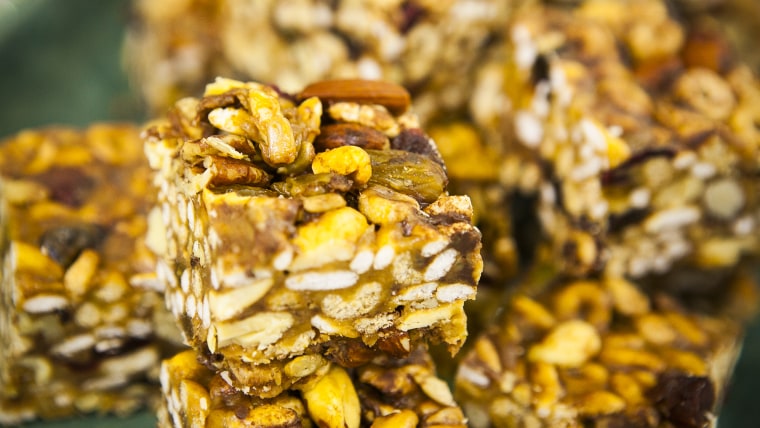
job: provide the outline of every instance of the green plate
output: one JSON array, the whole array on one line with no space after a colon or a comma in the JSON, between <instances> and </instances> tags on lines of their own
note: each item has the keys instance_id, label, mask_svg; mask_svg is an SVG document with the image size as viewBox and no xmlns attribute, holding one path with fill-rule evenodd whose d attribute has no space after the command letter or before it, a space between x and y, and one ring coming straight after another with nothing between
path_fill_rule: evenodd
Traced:
<instances>
[{"instance_id":1,"label":"green plate","mask_svg":"<svg viewBox=\"0 0 760 428\"><path fill-rule=\"evenodd\" d=\"M140 121L146 118L138 99L130 88L122 68L121 45L129 15L129 2L125 0L96 1L88 0L0 0L0 138L25 128L54 124L85 125L92 122L113 120ZM750 330L721 417L721 428L756 428L760 419L760 402L757 397L760 389L760 322L756 322ZM53 428L96 427L111 428L155 426L155 417L147 411L128 418L90 417L58 422L29 424L25 427Z\"/></svg>"}]
</instances>

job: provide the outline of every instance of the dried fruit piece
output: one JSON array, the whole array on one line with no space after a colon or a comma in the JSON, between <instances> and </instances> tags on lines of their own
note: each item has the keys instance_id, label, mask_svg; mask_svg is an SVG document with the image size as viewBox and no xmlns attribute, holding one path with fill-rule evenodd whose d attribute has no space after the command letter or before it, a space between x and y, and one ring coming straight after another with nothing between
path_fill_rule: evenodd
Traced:
<instances>
[{"instance_id":1,"label":"dried fruit piece","mask_svg":"<svg viewBox=\"0 0 760 428\"><path fill-rule=\"evenodd\" d=\"M367 150L370 156L373 174L368 183L384 186L409 196L422 203L430 203L436 200L445 190L448 181L444 169L437 163L426 156L398 150L381 151Z\"/></svg>"},{"instance_id":2,"label":"dried fruit piece","mask_svg":"<svg viewBox=\"0 0 760 428\"><path fill-rule=\"evenodd\" d=\"M352 123L337 123L323 126L321 132L316 138L314 142L315 148L319 151L327 150L343 146L355 146L364 149L385 150L389 148L389 140L382 132L366 126Z\"/></svg>"}]
</instances>

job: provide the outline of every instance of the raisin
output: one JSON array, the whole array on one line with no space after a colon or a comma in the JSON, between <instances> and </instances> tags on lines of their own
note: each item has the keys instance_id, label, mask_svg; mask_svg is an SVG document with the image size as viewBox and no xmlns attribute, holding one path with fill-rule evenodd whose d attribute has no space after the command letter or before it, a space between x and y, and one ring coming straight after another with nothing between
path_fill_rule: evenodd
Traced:
<instances>
[{"instance_id":1,"label":"raisin","mask_svg":"<svg viewBox=\"0 0 760 428\"><path fill-rule=\"evenodd\" d=\"M49 189L53 200L62 204L76 208L83 205L94 188L96 183L92 178L79 169L75 168L60 167L52 168L37 176L37 180Z\"/></svg>"},{"instance_id":2,"label":"raisin","mask_svg":"<svg viewBox=\"0 0 760 428\"><path fill-rule=\"evenodd\" d=\"M444 165L443 159L434 144L426 134L419 129L404 129L391 142L391 149L400 150L423 155L428 157L440 165Z\"/></svg>"},{"instance_id":3,"label":"raisin","mask_svg":"<svg viewBox=\"0 0 760 428\"><path fill-rule=\"evenodd\" d=\"M715 392L713 382L708 377L692 376L681 373L665 373L659 376L658 382L651 392L656 406L662 416L676 426L687 428L701 428L707 424L707 413L712 410L715 400Z\"/></svg>"},{"instance_id":4,"label":"raisin","mask_svg":"<svg viewBox=\"0 0 760 428\"><path fill-rule=\"evenodd\" d=\"M83 250L87 248L96 248L104 239L106 234L106 230L103 226L97 225L75 225L73 226L62 226L47 230L41 237L39 244L42 252L65 268L68 268L76 259Z\"/></svg>"}]
</instances>

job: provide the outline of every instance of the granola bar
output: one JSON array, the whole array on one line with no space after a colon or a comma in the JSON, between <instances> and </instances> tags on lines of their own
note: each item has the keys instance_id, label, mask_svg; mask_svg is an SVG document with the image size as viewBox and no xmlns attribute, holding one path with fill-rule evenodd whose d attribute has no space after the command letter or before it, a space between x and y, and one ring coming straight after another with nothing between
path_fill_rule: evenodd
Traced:
<instances>
[{"instance_id":1,"label":"granola bar","mask_svg":"<svg viewBox=\"0 0 760 428\"><path fill-rule=\"evenodd\" d=\"M455 404L449 387L443 380L435 376L435 367L423 348L418 348L407 359L388 361L381 360L355 369L346 369L333 364L323 377L301 386L298 391L285 391L272 398L262 398L246 395L231 386L225 373L214 372L198 362L195 352L185 351L166 361L162 364L161 380L164 397L159 410L159 427L218 427L222 426L295 427L310 426L353 427L438 427L443 428L466 427L466 420L461 409Z\"/></svg>"},{"instance_id":2,"label":"granola bar","mask_svg":"<svg viewBox=\"0 0 760 428\"><path fill-rule=\"evenodd\" d=\"M218 75L234 76L273 84L288 92L294 92L315 81L337 78L385 79L401 84L413 92L416 110L423 120L439 112L459 109L466 104L473 70L488 50L500 40L512 2L490 0L418 1L393 1L263 0L259 1L231 0L216 2L204 0L157 2L147 0L136 2L136 21L132 26L126 47L129 70L151 108L161 113L181 96L196 95L201 86Z\"/></svg>"},{"instance_id":3,"label":"granola bar","mask_svg":"<svg viewBox=\"0 0 760 428\"><path fill-rule=\"evenodd\" d=\"M744 272L731 279L719 296L687 303L659 291L644 292L638 284L619 278L564 280L530 286L530 280L511 298L499 323L477 339L459 367L455 380L455 397L465 411L472 427L671 427L699 427L714 426L719 410L719 405L741 347L743 329L756 307L757 287L750 274Z\"/></svg>"},{"instance_id":4,"label":"granola bar","mask_svg":"<svg viewBox=\"0 0 760 428\"><path fill-rule=\"evenodd\" d=\"M498 116L504 121L500 133L510 157L502 163L500 179L507 188L519 188L526 163L537 165L540 176L533 191L538 197L535 210L557 259L564 261L564 272L580 276L598 272L634 278L693 272L719 272L732 269L743 257L757 254L759 212L757 179L759 160L756 129L752 124L760 111L760 85L750 70L735 58L722 59L722 53L701 49L701 39L687 36L685 28L669 14L663 1L613 2L590 0L572 8L538 4L521 11L510 24L509 52L501 83L502 99L497 105L508 106L501 113L473 112L473 117L482 121ZM486 89L494 79L484 79Z\"/></svg>"},{"instance_id":5,"label":"granola bar","mask_svg":"<svg viewBox=\"0 0 760 428\"><path fill-rule=\"evenodd\" d=\"M154 258L143 240L147 225L146 214L152 203L148 166L143 154L138 130L131 125L99 124L83 130L62 127L23 131L3 142L0 148L0 218L2 222L2 302L0 306L0 424L12 424L35 418L50 419L91 412L111 412L122 414L133 411L158 395L156 385L162 347L159 336L171 339L172 330L166 330L161 323L163 300L154 270Z\"/></svg>"},{"instance_id":6,"label":"granola bar","mask_svg":"<svg viewBox=\"0 0 760 428\"><path fill-rule=\"evenodd\" d=\"M154 169L167 241L159 274L167 284L166 299L188 341L216 370L229 372L232 383L248 394L271 397L299 382L308 380L330 360L352 367L371 360L379 351L403 358L420 342L444 343L454 353L467 337L463 302L474 298L482 266L479 231L471 224L472 210L469 198L446 193L446 173L433 143L418 127L416 119L408 110L409 96L400 86L376 81L328 81L312 84L293 98L278 93L268 86L219 78L207 86L204 98L184 98L168 116L145 131L146 152Z\"/></svg>"}]
</instances>

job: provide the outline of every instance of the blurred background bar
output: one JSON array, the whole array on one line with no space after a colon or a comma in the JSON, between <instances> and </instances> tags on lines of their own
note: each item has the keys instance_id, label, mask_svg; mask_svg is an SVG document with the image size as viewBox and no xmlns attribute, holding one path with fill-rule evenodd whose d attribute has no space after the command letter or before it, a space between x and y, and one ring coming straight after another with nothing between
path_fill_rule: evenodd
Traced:
<instances>
[{"instance_id":1,"label":"blurred background bar","mask_svg":"<svg viewBox=\"0 0 760 428\"><path fill-rule=\"evenodd\" d=\"M26 128L57 124L82 126L95 121L126 121L141 122L146 118L137 95L132 91L122 68L121 49L125 28L129 20L129 2L125 0L96 1L90 0L0 0L0 137L5 137ZM760 423L760 402L757 397L760 390L760 320L756 320L748 335L720 420L720 428L757 428ZM149 411L126 419L99 417L51 423L37 423L25 426L43 428L104 427L155 427L155 418Z\"/></svg>"}]
</instances>

